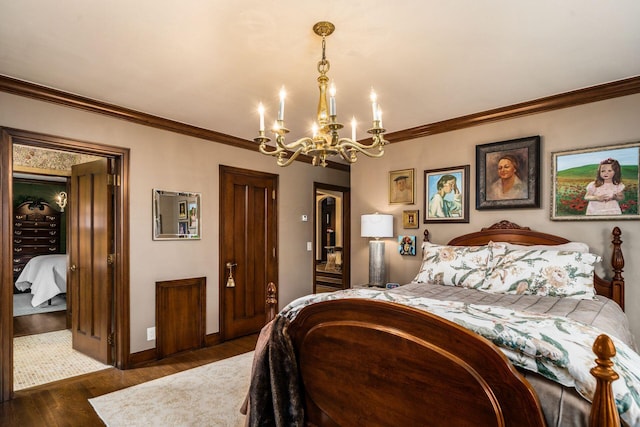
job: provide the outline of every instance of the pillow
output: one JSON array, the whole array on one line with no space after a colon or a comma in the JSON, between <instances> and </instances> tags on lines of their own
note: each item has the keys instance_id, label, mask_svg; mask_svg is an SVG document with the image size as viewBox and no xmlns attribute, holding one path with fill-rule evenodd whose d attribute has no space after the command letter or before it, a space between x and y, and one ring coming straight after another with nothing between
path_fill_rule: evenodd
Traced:
<instances>
[{"instance_id":1,"label":"pillow","mask_svg":"<svg viewBox=\"0 0 640 427\"><path fill-rule=\"evenodd\" d=\"M593 299L595 295L593 282L595 264L601 260L600 256L586 252L553 250L529 249L509 249L505 244L493 242L489 244L492 253L490 269L484 282L479 289L494 293L517 294L576 298L581 299Z\"/></svg>"},{"instance_id":2,"label":"pillow","mask_svg":"<svg viewBox=\"0 0 640 427\"><path fill-rule=\"evenodd\" d=\"M589 252L589 247L586 243L578 242L569 242L564 244L554 245L524 245L514 244L506 242L499 242L504 245L509 249L524 249L551 250L568 251L585 252Z\"/></svg>"},{"instance_id":3,"label":"pillow","mask_svg":"<svg viewBox=\"0 0 640 427\"><path fill-rule=\"evenodd\" d=\"M488 245L482 246L445 246L424 242L422 246L423 254L423 260L419 272L412 282L448 285L446 286L479 287L484 282L491 253L491 249Z\"/></svg>"}]
</instances>

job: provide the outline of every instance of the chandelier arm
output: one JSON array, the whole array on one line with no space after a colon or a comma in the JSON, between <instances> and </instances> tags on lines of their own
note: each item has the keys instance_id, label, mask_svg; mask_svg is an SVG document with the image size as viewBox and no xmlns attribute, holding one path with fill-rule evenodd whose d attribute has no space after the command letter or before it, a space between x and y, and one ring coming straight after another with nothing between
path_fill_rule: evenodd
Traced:
<instances>
[{"instance_id":1,"label":"chandelier arm","mask_svg":"<svg viewBox=\"0 0 640 427\"><path fill-rule=\"evenodd\" d=\"M351 164L357 161L357 157L353 156L353 157L348 154L344 147L341 147L339 151L340 156L346 161Z\"/></svg>"},{"instance_id":2,"label":"chandelier arm","mask_svg":"<svg viewBox=\"0 0 640 427\"><path fill-rule=\"evenodd\" d=\"M287 151L283 148L278 146L276 147L271 146L264 144L260 144L259 146L259 150L262 154L275 156L282 152L283 152ZM272 150L268 150L267 147L274 149Z\"/></svg>"},{"instance_id":3,"label":"chandelier arm","mask_svg":"<svg viewBox=\"0 0 640 427\"><path fill-rule=\"evenodd\" d=\"M376 152L378 153L374 153L367 151L362 151L358 150L359 152L371 158L379 158L383 156L384 155L384 151L382 147L381 146L380 151Z\"/></svg>"},{"instance_id":4,"label":"chandelier arm","mask_svg":"<svg viewBox=\"0 0 640 427\"><path fill-rule=\"evenodd\" d=\"M348 138L341 138L337 141L339 145L344 146L348 148L353 148L361 152L366 152L363 150L369 150L378 147L384 146L388 142L381 138L374 138L371 144L362 144L352 140Z\"/></svg>"},{"instance_id":5,"label":"chandelier arm","mask_svg":"<svg viewBox=\"0 0 640 427\"><path fill-rule=\"evenodd\" d=\"M356 152L361 153L369 157L374 158L381 158L384 154L384 149L383 144L378 144L370 146L365 146L365 148L359 147L350 143L348 139L345 143L344 141L340 150L341 151L352 150ZM379 148L378 152L374 152L368 151L372 149L377 147ZM351 160L345 158L345 159L351 163L355 162L355 160ZM340 153L344 158L345 154Z\"/></svg>"},{"instance_id":6,"label":"chandelier arm","mask_svg":"<svg viewBox=\"0 0 640 427\"><path fill-rule=\"evenodd\" d=\"M288 144L284 143L284 137L281 138L277 138L277 144L288 151L292 151L300 149L304 149L308 147L309 144L313 144L313 139L309 137L304 137L297 140Z\"/></svg>"},{"instance_id":7,"label":"chandelier arm","mask_svg":"<svg viewBox=\"0 0 640 427\"><path fill-rule=\"evenodd\" d=\"M284 167L289 165L303 152L304 148L305 147L299 147L297 150L293 151L287 151L287 153L291 153L290 157L286 158L285 156L284 158L284 153L278 156L277 161L278 166Z\"/></svg>"}]
</instances>

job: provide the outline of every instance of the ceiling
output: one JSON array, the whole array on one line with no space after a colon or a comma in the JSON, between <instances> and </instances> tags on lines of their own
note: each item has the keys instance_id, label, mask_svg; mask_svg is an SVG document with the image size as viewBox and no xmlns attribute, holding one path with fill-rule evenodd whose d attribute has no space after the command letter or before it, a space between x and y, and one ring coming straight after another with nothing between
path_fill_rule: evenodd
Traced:
<instances>
[{"instance_id":1,"label":"ceiling","mask_svg":"<svg viewBox=\"0 0 640 427\"><path fill-rule=\"evenodd\" d=\"M0 74L248 140L257 136L259 101L266 105L267 128L275 118L280 88L286 87L285 125L291 130L290 139L309 133L318 106L317 64L321 56L321 39L311 31L314 23L325 19L335 24L337 30L326 40L326 53L331 65L328 75L336 82L338 119L348 127L353 115L358 121L358 140L364 137L371 121L370 89L375 88L383 113L384 127L392 132L640 75L640 2L636 0L598 1L572 0L442 0L325 0L317 3L303 0L185 0L179 1L131 0L88 1L84 0L0 0Z\"/></svg>"}]
</instances>

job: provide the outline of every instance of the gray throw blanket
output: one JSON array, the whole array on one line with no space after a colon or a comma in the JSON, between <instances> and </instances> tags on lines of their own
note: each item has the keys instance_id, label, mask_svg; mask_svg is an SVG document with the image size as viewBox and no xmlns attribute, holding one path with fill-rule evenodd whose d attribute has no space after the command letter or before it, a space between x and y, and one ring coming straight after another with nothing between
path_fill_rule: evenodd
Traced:
<instances>
[{"instance_id":1,"label":"gray throw blanket","mask_svg":"<svg viewBox=\"0 0 640 427\"><path fill-rule=\"evenodd\" d=\"M245 426L253 427L291 427L304 425L303 399L295 354L287 330L289 321L283 317L278 316L262 329L256 347L253 364L250 390L241 412L247 415Z\"/></svg>"}]
</instances>

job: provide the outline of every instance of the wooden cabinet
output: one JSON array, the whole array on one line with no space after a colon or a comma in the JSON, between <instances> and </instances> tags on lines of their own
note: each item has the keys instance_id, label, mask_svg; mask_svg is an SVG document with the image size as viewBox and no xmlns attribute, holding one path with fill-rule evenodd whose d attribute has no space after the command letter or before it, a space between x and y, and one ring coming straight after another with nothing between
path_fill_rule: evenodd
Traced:
<instances>
[{"instance_id":1,"label":"wooden cabinet","mask_svg":"<svg viewBox=\"0 0 640 427\"><path fill-rule=\"evenodd\" d=\"M35 256L60 253L60 213L45 202L28 202L21 203L14 211L13 226L13 275L14 283L29 260Z\"/></svg>"}]
</instances>

